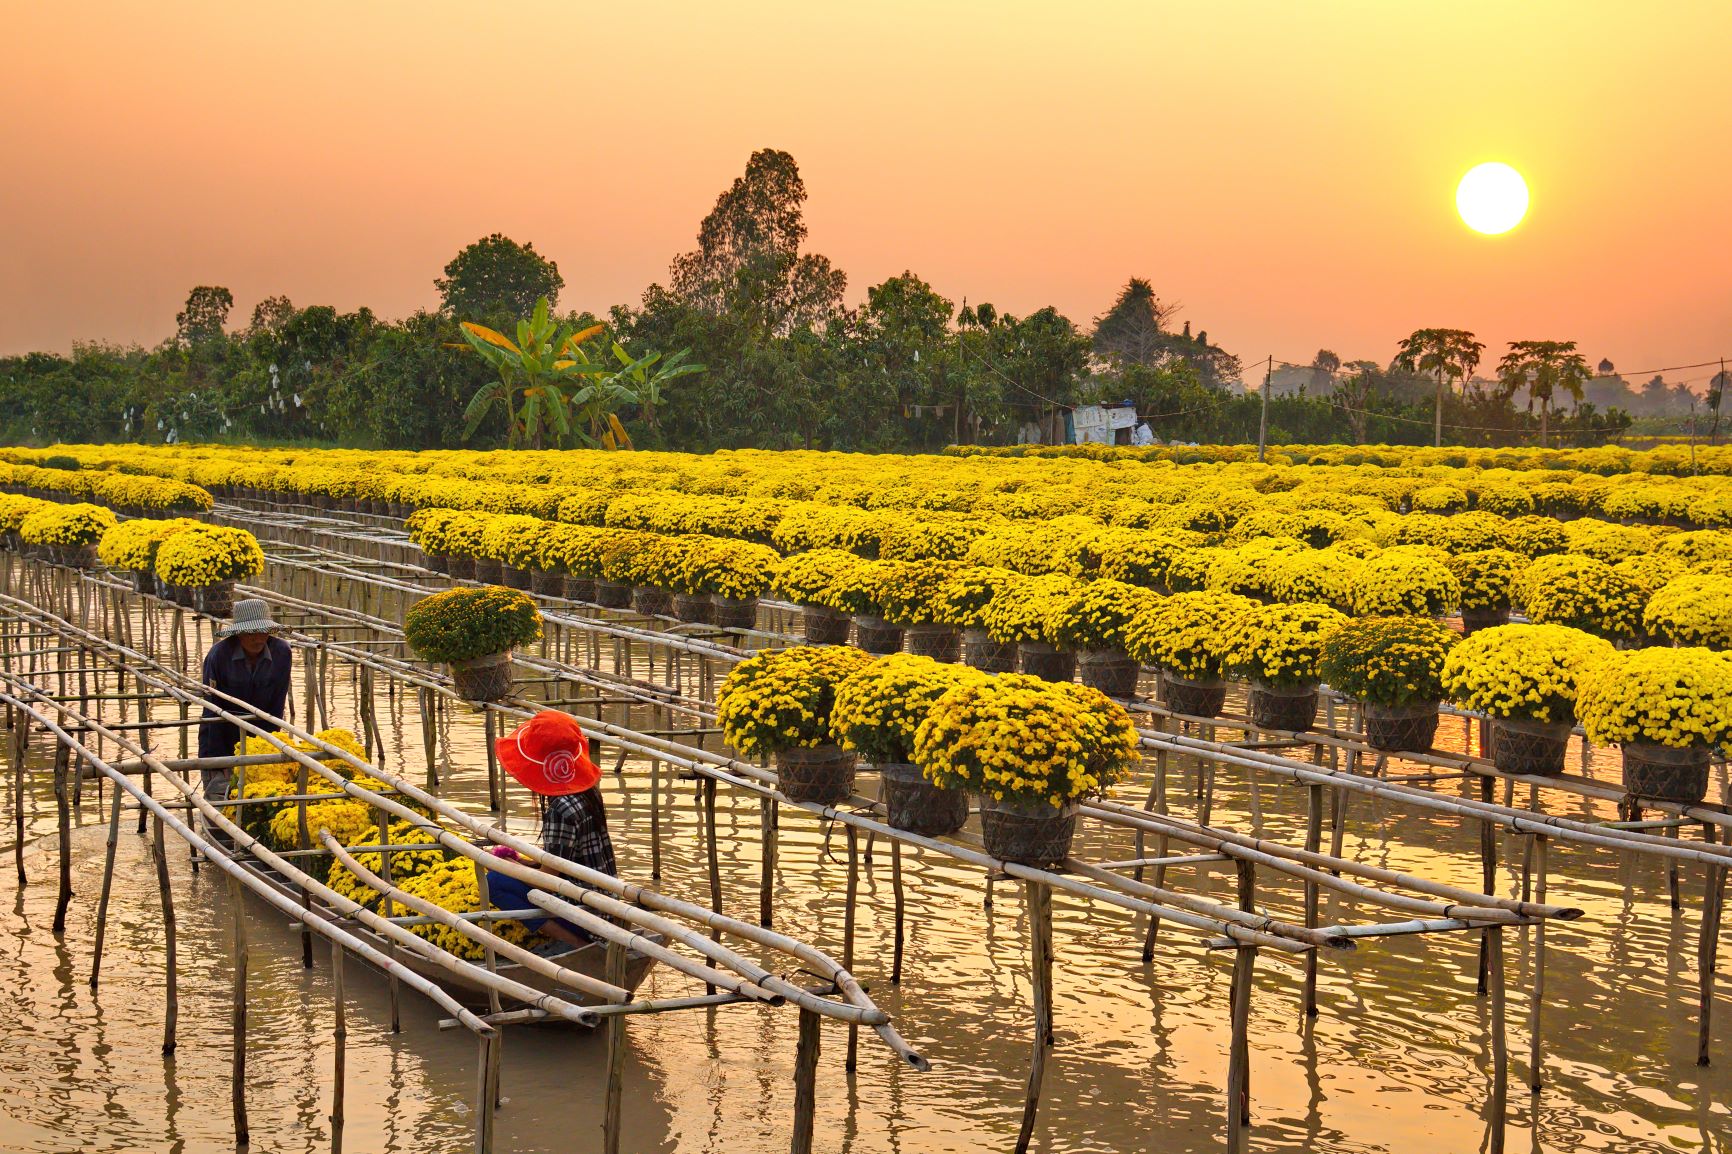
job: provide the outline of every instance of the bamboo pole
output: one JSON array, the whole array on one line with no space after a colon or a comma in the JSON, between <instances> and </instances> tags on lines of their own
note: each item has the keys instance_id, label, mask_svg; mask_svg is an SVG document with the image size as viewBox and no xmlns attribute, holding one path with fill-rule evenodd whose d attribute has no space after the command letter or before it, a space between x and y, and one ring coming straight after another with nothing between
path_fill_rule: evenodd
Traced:
<instances>
[{"instance_id":1,"label":"bamboo pole","mask_svg":"<svg viewBox=\"0 0 1732 1154\"><path fill-rule=\"evenodd\" d=\"M1543 1086L1541 1027L1545 977L1547 924L1544 919L1534 925L1534 979L1529 1023L1530 1045L1530 1088L1533 1093L1538 1094ZM1533 835L1534 898L1539 902L1544 903L1547 891L1549 842L1545 835Z\"/></svg>"},{"instance_id":2,"label":"bamboo pole","mask_svg":"<svg viewBox=\"0 0 1732 1154\"><path fill-rule=\"evenodd\" d=\"M1027 880L1025 886L1031 943L1031 969L1034 1028L1032 1052L1025 1092L1022 1119L1015 1147L1016 1154L1026 1154L1032 1139L1040 1098L1048 1048L1051 1043L1052 1019L1052 901L1050 888L1036 880Z\"/></svg>"},{"instance_id":3,"label":"bamboo pole","mask_svg":"<svg viewBox=\"0 0 1732 1154\"><path fill-rule=\"evenodd\" d=\"M333 1086L332 1109L330 1116L333 1151L340 1151L345 1117L346 1045L346 1005L344 959L345 950L334 942L331 947L331 963L334 1009L333 1046Z\"/></svg>"},{"instance_id":4,"label":"bamboo pole","mask_svg":"<svg viewBox=\"0 0 1732 1154\"><path fill-rule=\"evenodd\" d=\"M1506 1136L1508 1065L1502 927L1494 927L1484 931L1485 952L1490 1003L1490 1046L1492 1053L1491 1089L1488 1110L1489 1135L1488 1154L1503 1154Z\"/></svg>"},{"instance_id":5,"label":"bamboo pole","mask_svg":"<svg viewBox=\"0 0 1732 1154\"><path fill-rule=\"evenodd\" d=\"M618 1154L621 1149L623 1088L626 1041L626 1019L622 1014L609 1018L606 1024L607 1054L607 1076L604 1115L604 1154ZM627 947L620 941L610 941L607 947L605 977L609 984L623 988L627 975Z\"/></svg>"},{"instance_id":6,"label":"bamboo pole","mask_svg":"<svg viewBox=\"0 0 1732 1154\"><path fill-rule=\"evenodd\" d=\"M70 828L70 795L69 782L70 746L65 742L57 742L54 756L54 790L57 814L58 842L58 891L52 930L55 935L63 935L66 927L66 918L72 895Z\"/></svg>"},{"instance_id":7,"label":"bamboo pole","mask_svg":"<svg viewBox=\"0 0 1732 1154\"><path fill-rule=\"evenodd\" d=\"M843 969L852 971L854 962L859 874L858 845L858 831L852 826L845 827L848 857L844 919L843 952L841 962ZM856 1070L858 1062L858 1025L850 1022L848 1029L847 1048L844 1067L850 1074Z\"/></svg>"},{"instance_id":8,"label":"bamboo pole","mask_svg":"<svg viewBox=\"0 0 1732 1154\"><path fill-rule=\"evenodd\" d=\"M1704 908L1699 947L1698 1067L1710 1065L1711 1019L1718 945L1723 912L1725 868L1711 865L1706 871Z\"/></svg>"},{"instance_id":9,"label":"bamboo pole","mask_svg":"<svg viewBox=\"0 0 1732 1154\"><path fill-rule=\"evenodd\" d=\"M13 851L18 889L22 890L27 884L25 861L25 764L28 753L28 738L31 718L27 711L21 711L14 728L13 755L13 796L14 828Z\"/></svg>"},{"instance_id":10,"label":"bamboo pole","mask_svg":"<svg viewBox=\"0 0 1732 1154\"><path fill-rule=\"evenodd\" d=\"M815 1125L817 1068L821 1041L820 1027L821 1019L816 1012L803 1008L799 1012L798 1040L795 1067L795 1089L793 1129L790 1149L792 1154L812 1154Z\"/></svg>"},{"instance_id":11,"label":"bamboo pole","mask_svg":"<svg viewBox=\"0 0 1732 1154\"><path fill-rule=\"evenodd\" d=\"M92 966L89 983L92 990L98 989L108 913L114 874L123 796L122 791L117 788L111 791L111 805L105 849L104 870L94 931Z\"/></svg>"},{"instance_id":12,"label":"bamboo pole","mask_svg":"<svg viewBox=\"0 0 1732 1154\"><path fill-rule=\"evenodd\" d=\"M1307 788L1308 800L1305 851L1315 855L1320 850L1323 809L1323 786L1311 783ZM1301 1003L1302 1021L1308 1021L1318 1015L1317 991L1318 965L1316 950L1305 955ZM1314 929L1319 925L1321 887L1318 879L1308 877L1304 884L1305 926Z\"/></svg>"},{"instance_id":13,"label":"bamboo pole","mask_svg":"<svg viewBox=\"0 0 1732 1154\"><path fill-rule=\"evenodd\" d=\"M761 800L760 811L761 855L759 924L767 929L772 926L774 886L774 876L777 859L778 817L775 800L767 797ZM852 826L849 835L852 839Z\"/></svg>"},{"instance_id":14,"label":"bamboo pole","mask_svg":"<svg viewBox=\"0 0 1732 1154\"><path fill-rule=\"evenodd\" d=\"M905 945L905 931L904 927L905 905L902 860L902 842L898 839L891 839L891 848L893 903L893 954L891 980L893 986L901 983Z\"/></svg>"},{"instance_id":15,"label":"bamboo pole","mask_svg":"<svg viewBox=\"0 0 1732 1154\"><path fill-rule=\"evenodd\" d=\"M162 1052L165 1056L173 1054L177 1046L178 988L175 911L167 863L164 825L161 816L153 817L152 857L158 883L165 942L165 1014ZM114 790L117 797L122 792L117 784Z\"/></svg>"},{"instance_id":16,"label":"bamboo pole","mask_svg":"<svg viewBox=\"0 0 1732 1154\"><path fill-rule=\"evenodd\" d=\"M249 963L242 884L238 873L229 873L229 900L232 911L232 935L233 992L231 1017L232 1058L231 1063L231 1102L236 1144L244 1147L250 1143L250 1132L245 1099L247 1009L247 971Z\"/></svg>"}]
</instances>

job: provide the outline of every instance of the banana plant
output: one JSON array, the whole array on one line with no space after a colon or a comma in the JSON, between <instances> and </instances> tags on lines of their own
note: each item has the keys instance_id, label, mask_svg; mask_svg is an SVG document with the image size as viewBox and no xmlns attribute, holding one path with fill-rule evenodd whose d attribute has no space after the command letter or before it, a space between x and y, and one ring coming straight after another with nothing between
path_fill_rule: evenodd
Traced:
<instances>
[{"instance_id":1,"label":"banana plant","mask_svg":"<svg viewBox=\"0 0 1732 1154\"><path fill-rule=\"evenodd\" d=\"M577 395L591 388L608 371L604 365L590 362L581 346L604 330L600 324L572 332L552 321L548 299L539 299L531 318L518 321L515 341L492 328L473 322L461 322L460 329L464 344L449 347L469 348L499 372L499 379L474 393L465 411L464 440L470 439L495 406L502 407L506 416L509 448L518 448L527 439L535 449L542 447L543 430L551 430L558 445L572 434L571 408ZM564 386L583 382L569 398Z\"/></svg>"},{"instance_id":2,"label":"banana plant","mask_svg":"<svg viewBox=\"0 0 1732 1154\"><path fill-rule=\"evenodd\" d=\"M653 429L658 427L656 408L660 404L663 387L677 378L705 371L705 366L693 363L682 363L690 350L684 349L664 358L661 353L650 353L636 359L617 341L612 343L611 352L622 367L614 374L615 378L628 382L640 407L646 424Z\"/></svg>"}]
</instances>

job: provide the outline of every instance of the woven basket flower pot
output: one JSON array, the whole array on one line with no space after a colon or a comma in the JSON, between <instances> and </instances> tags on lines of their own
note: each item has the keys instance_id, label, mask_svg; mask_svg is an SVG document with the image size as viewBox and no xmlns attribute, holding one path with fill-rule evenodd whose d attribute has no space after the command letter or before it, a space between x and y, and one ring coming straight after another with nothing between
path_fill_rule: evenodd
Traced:
<instances>
[{"instance_id":1,"label":"woven basket flower pot","mask_svg":"<svg viewBox=\"0 0 1732 1154\"><path fill-rule=\"evenodd\" d=\"M964 663L976 669L990 673L1014 672L1017 668L1018 646L1014 643L1001 643L991 637L983 628L968 628L963 631L962 645Z\"/></svg>"},{"instance_id":2,"label":"woven basket flower pot","mask_svg":"<svg viewBox=\"0 0 1732 1154\"><path fill-rule=\"evenodd\" d=\"M747 630L757 628L759 603L757 598L740 599L727 597L718 594L713 597L714 608L713 623L720 628L735 630Z\"/></svg>"},{"instance_id":3,"label":"woven basket flower pot","mask_svg":"<svg viewBox=\"0 0 1732 1154\"><path fill-rule=\"evenodd\" d=\"M1567 723L1550 723L1495 717L1491 723L1491 755L1495 768L1504 773L1546 776L1554 776L1563 772L1571 726Z\"/></svg>"},{"instance_id":4,"label":"woven basket flower pot","mask_svg":"<svg viewBox=\"0 0 1732 1154\"><path fill-rule=\"evenodd\" d=\"M1429 702L1403 706L1386 706L1368 703L1363 706L1364 733L1367 743L1375 749L1388 752L1425 752L1432 749L1439 723L1438 703Z\"/></svg>"},{"instance_id":5,"label":"woven basket flower pot","mask_svg":"<svg viewBox=\"0 0 1732 1154\"><path fill-rule=\"evenodd\" d=\"M779 789L789 800L834 806L852 796L857 755L834 744L780 750L776 754Z\"/></svg>"},{"instance_id":6,"label":"woven basket flower pot","mask_svg":"<svg viewBox=\"0 0 1732 1154\"><path fill-rule=\"evenodd\" d=\"M709 594L699 594L693 595L676 593L671 596L672 615L682 622L708 624L713 622L715 613L714 601Z\"/></svg>"},{"instance_id":7,"label":"woven basket flower pot","mask_svg":"<svg viewBox=\"0 0 1732 1154\"><path fill-rule=\"evenodd\" d=\"M473 556L461 554L449 554L447 558L447 564L446 573L455 580L475 580L477 571L476 560Z\"/></svg>"},{"instance_id":8,"label":"woven basket flower pot","mask_svg":"<svg viewBox=\"0 0 1732 1154\"><path fill-rule=\"evenodd\" d=\"M450 554L425 553L424 558L425 567L436 573L445 574L450 574Z\"/></svg>"},{"instance_id":9,"label":"woven basket flower pot","mask_svg":"<svg viewBox=\"0 0 1732 1154\"><path fill-rule=\"evenodd\" d=\"M1308 731L1315 722L1318 705L1318 695L1315 686L1302 689L1279 689L1260 683L1253 683L1248 698L1248 704L1252 725L1261 729L1294 732Z\"/></svg>"},{"instance_id":10,"label":"woven basket flower pot","mask_svg":"<svg viewBox=\"0 0 1732 1154\"><path fill-rule=\"evenodd\" d=\"M672 596L669 591L651 586L636 586L632 588L631 607L637 613L646 616L670 616L672 609Z\"/></svg>"},{"instance_id":11,"label":"woven basket flower pot","mask_svg":"<svg viewBox=\"0 0 1732 1154\"><path fill-rule=\"evenodd\" d=\"M501 564L502 583L511 588L527 591L531 589L533 584L533 575L531 571L504 564Z\"/></svg>"},{"instance_id":12,"label":"woven basket flower pot","mask_svg":"<svg viewBox=\"0 0 1732 1154\"><path fill-rule=\"evenodd\" d=\"M808 643L815 645L828 645L845 644L848 639L850 621L847 615L820 606L806 605L801 607L803 633Z\"/></svg>"},{"instance_id":13,"label":"woven basket flower pot","mask_svg":"<svg viewBox=\"0 0 1732 1154\"><path fill-rule=\"evenodd\" d=\"M1083 684L1096 689L1110 697L1129 700L1136 696L1140 672L1140 664L1121 651L1106 649L1089 649L1078 652L1076 664L1079 678Z\"/></svg>"},{"instance_id":14,"label":"woven basket flower pot","mask_svg":"<svg viewBox=\"0 0 1732 1154\"><path fill-rule=\"evenodd\" d=\"M189 609L196 607L196 592L192 587L173 585L167 587L171 600L176 604Z\"/></svg>"},{"instance_id":15,"label":"woven basket flower pot","mask_svg":"<svg viewBox=\"0 0 1732 1154\"><path fill-rule=\"evenodd\" d=\"M531 574L531 588L537 595L556 597L564 597L566 583L564 574L556 571L534 570Z\"/></svg>"},{"instance_id":16,"label":"woven basket flower pot","mask_svg":"<svg viewBox=\"0 0 1732 1154\"><path fill-rule=\"evenodd\" d=\"M888 824L897 829L925 836L944 836L955 832L965 824L968 817L968 795L964 792L940 788L926 779L918 766L906 763L882 763L878 766L882 785L882 798L886 807Z\"/></svg>"},{"instance_id":17,"label":"woven basket flower pot","mask_svg":"<svg viewBox=\"0 0 1732 1154\"><path fill-rule=\"evenodd\" d=\"M150 570L140 569L130 571L131 579L135 593L142 595L152 595L156 593L157 589L155 573Z\"/></svg>"},{"instance_id":18,"label":"woven basket flower pot","mask_svg":"<svg viewBox=\"0 0 1732 1154\"><path fill-rule=\"evenodd\" d=\"M499 561L488 558L476 558L474 579L482 583L497 585L503 583L503 567Z\"/></svg>"},{"instance_id":19,"label":"woven basket flower pot","mask_svg":"<svg viewBox=\"0 0 1732 1154\"><path fill-rule=\"evenodd\" d=\"M235 581L230 580L199 588L197 592L197 607L203 612L215 617L226 618L232 615L234 595Z\"/></svg>"},{"instance_id":20,"label":"woven basket flower pot","mask_svg":"<svg viewBox=\"0 0 1732 1154\"><path fill-rule=\"evenodd\" d=\"M569 574L564 577L564 589L563 596L574 601L592 602L596 601L596 580L592 577L583 577Z\"/></svg>"},{"instance_id":21,"label":"woven basket flower pot","mask_svg":"<svg viewBox=\"0 0 1732 1154\"><path fill-rule=\"evenodd\" d=\"M1510 613L1509 607L1498 609L1464 609L1461 614L1464 635L1470 635L1478 630L1508 624Z\"/></svg>"},{"instance_id":22,"label":"woven basket flower pot","mask_svg":"<svg viewBox=\"0 0 1732 1154\"><path fill-rule=\"evenodd\" d=\"M960 656L961 638L957 629L947 625L924 624L908 627L904 630L908 653L944 662L956 662Z\"/></svg>"},{"instance_id":23,"label":"woven basket flower pot","mask_svg":"<svg viewBox=\"0 0 1732 1154\"><path fill-rule=\"evenodd\" d=\"M467 660L450 663L450 669L458 694L468 702L493 702L508 697L512 687L512 656L510 650L502 653L487 655Z\"/></svg>"},{"instance_id":24,"label":"woven basket flower pot","mask_svg":"<svg viewBox=\"0 0 1732 1154\"><path fill-rule=\"evenodd\" d=\"M1038 867L1058 865L1068 856L1076 825L1077 806L1073 804L1058 809L1046 804L1030 804L1012 800L1000 801L984 795L980 799L982 832L986 852L995 859Z\"/></svg>"},{"instance_id":25,"label":"woven basket flower pot","mask_svg":"<svg viewBox=\"0 0 1732 1154\"><path fill-rule=\"evenodd\" d=\"M1189 679L1163 669L1161 676L1161 694L1166 707L1175 714L1205 718L1217 718L1224 707L1227 688L1226 683L1219 679Z\"/></svg>"},{"instance_id":26,"label":"woven basket flower pot","mask_svg":"<svg viewBox=\"0 0 1732 1154\"><path fill-rule=\"evenodd\" d=\"M862 614L854 616L853 621L857 631L857 645L870 654L883 655L901 652L903 639L903 628L891 624L880 617Z\"/></svg>"},{"instance_id":27,"label":"woven basket flower pot","mask_svg":"<svg viewBox=\"0 0 1732 1154\"><path fill-rule=\"evenodd\" d=\"M1076 654L1042 642L1024 642L1019 645L1021 672L1055 682L1071 681L1075 679L1077 664Z\"/></svg>"},{"instance_id":28,"label":"woven basket flower pot","mask_svg":"<svg viewBox=\"0 0 1732 1154\"><path fill-rule=\"evenodd\" d=\"M631 608L633 597L633 588L625 584L597 579L595 585L596 603L607 608L622 609Z\"/></svg>"},{"instance_id":29,"label":"woven basket flower pot","mask_svg":"<svg viewBox=\"0 0 1732 1154\"><path fill-rule=\"evenodd\" d=\"M1707 746L1680 748L1648 743L1629 743L1622 746L1624 785L1632 796L1690 804L1700 803L1705 798L1709 779L1710 750Z\"/></svg>"}]
</instances>

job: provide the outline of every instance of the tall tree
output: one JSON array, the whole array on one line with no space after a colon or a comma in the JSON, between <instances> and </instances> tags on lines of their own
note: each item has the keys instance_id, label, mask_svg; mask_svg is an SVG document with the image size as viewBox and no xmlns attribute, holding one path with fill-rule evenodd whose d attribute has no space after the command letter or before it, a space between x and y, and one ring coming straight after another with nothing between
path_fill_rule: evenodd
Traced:
<instances>
[{"instance_id":1,"label":"tall tree","mask_svg":"<svg viewBox=\"0 0 1732 1154\"><path fill-rule=\"evenodd\" d=\"M1485 346L1476 340L1472 332L1458 329L1429 328L1417 330L1400 342L1394 366L1405 371L1435 377L1436 391L1434 414L1434 445L1441 446L1444 398L1451 382L1465 382L1478 366Z\"/></svg>"},{"instance_id":2,"label":"tall tree","mask_svg":"<svg viewBox=\"0 0 1732 1154\"><path fill-rule=\"evenodd\" d=\"M233 296L228 288L220 286L198 286L191 289L183 310L176 315L177 335L180 342L186 345L197 345L222 337L229 314L233 306Z\"/></svg>"},{"instance_id":3,"label":"tall tree","mask_svg":"<svg viewBox=\"0 0 1732 1154\"><path fill-rule=\"evenodd\" d=\"M445 311L459 320L507 322L532 314L540 298L555 304L564 283L556 263L535 252L532 243L521 244L497 232L464 247L444 268L444 277L434 279Z\"/></svg>"},{"instance_id":4,"label":"tall tree","mask_svg":"<svg viewBox=\"0 0 1732 1154\"><path fill-rule=\"evenodd\" d=\"M1509 350L1499 361L1498 376L1501 390L1507 398L1526 388L1530 412L1536 400L1540 407L1540 445L1547 448L1549 438L1549 414L1558 392L1567 393L1578 405L1582 399L1584 386L1591 376L1589 366L1573 341L1532 341L1509 342Z\"/></svg>"},{"instance_id":5,"label":"tall tree","mask_svg":"<svg viewBox=\"0 0 1732 1154\"><path fill-rule=\"evenodd\" d=\"M1171 343L1167 325L1180 309L1179 304L1161 302L1148 279L1133 277L1124 286L1110 309L1096 320L1092 335L1092 350L1097 356L1123 364L1155 364L1165 358Z\"/></svg>"},{"instance_id":6,"label":"tall tree","mask_svg":"<svg viewBox=\"0 0 1732 1154\"><path fill-rule=\"evenodd\" d=\"M808 233L802 213L807 194L794 158L786 151L765 149L752 153L744 174L717 198L715 206L700 224L697 249L675 258L670 268L671 292L686 303L715 315L732 314L758 336L785 336L799 328L816 329L840 311L847 277L824 256L800 251Z\"/></svg>"},{"instance_id":7,"label":"tall tree","mask_svg":"<svg viewBox=\"0 0 1732 1154\"><path fill-rule=\"evenodd\" d=\"M296 310L289 297L282 295L273 295L265 298L256 304L252 312L250 321L244 335L250 338L262 334L272 334L281 332L295 316Z\"/></svg>"}]
</instances>

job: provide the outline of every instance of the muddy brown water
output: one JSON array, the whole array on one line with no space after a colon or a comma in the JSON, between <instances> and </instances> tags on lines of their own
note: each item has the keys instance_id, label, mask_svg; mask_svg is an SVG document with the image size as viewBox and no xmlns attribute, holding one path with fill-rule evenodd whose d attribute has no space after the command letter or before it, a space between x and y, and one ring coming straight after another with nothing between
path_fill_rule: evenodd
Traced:
<instances>
[{"instance_id":1,"label":"muddy brown water","mask_svg":"<svg viewBox=\"0 0 1732 1154\"><path fill-rule=\"evenodd\" d=\"M29 886L0 869L0 1151L233 1150L229 1111L229 901L226 883L171 842L181 967L180 1049L161 1057L163 938L147 841L123 826L101 989L87 986L106 809L87 788L73 839L76 898L65 937L51 934L56 861L53 794L37 773L27 802ZM1587 911L1586 917L1549 928L1542 1092L1527 1093L1532 930L1508 934L1511 1151L1722 1151L1732 1144L1732 999L1721 996L1715 1065L1695 1066L1695 995L1702 870L1683 869L1685 909L1671 910L1663 863L1554 844L1549 900ZM866 1031L857 1072L844 1071L845 1027L824 1027L817 1149L863 1153L1003 1151L1015 1142L1031 1042L1027 930L1020 888L999 881L988 909L981 873L936 854L905 852L908 941L903 984L892 987L889 849L880 843L863 877L856 972L933 1070L907 1070ZM1477 938L1456 934L1383 939L1321 964L1319 1017L1307 1027L1298 1016L1299 965L1263 952L1251 1010L1253 1149L1261 1151L1473 1151L1487 1141L1488 1003L1475 993ZM1144 924L1126 912L1055 895L1056 1028L1034 1148L1057 1153L1222 1149L1231 957L1205 951L1198 936L1164 926L1153 963L1139 960ZM739 1154L787 1149L797 1017L785 1008L730 1007L629 1020L624 1149ZM354 1151L468 1151L477 1053L468 1033L438 1030L436 1010L405 991L402 1033L388 1032L384 979L351 962L345 1148ZM249 898L252 957L248 1098L255 1151L330 1150L332 990L325 952L305 971L288 921ZM600 1147L605 1045L599 1033L516 1027L505 1038L499 1151L581 1151ZM1381 866L1477 889L1479 831L1466 823L1355 799L1345 852ZM783 809L776 895L777 927L840 954L846 840L807 814ZM1306 791L1263 778L1253 794L1245 769L1220 769L1213 821L1302 843ZM707 878L694 782L677 781L663 793L663 891L707 903ZM720 790L724 900L729 912L755 918L760 861L758 801ZM603 783L623 876L649 882L649 764L631 758ZM450 721L444 796L479 813L486 805L481 715L459 711ZM388 768L420 781L424 771L415 698L377 687ZM1324 923L1399 920L1365 903L1325 898ZM1132 857L1130 837L1090 831L1081 849L1098 860ZM333 677L332 723L355 725L354 681ZM1499 888L1519 892L1521 840L1504 840ZM659 969L646 987L656 997L694 993L695 983ZM1299 889L1274 885L1259 894L1273 912L1298 915ZM1550 810L1611 820L1611 807L1548 795ZM1186 812L1195 764L1174 759L1175 811ZM533 831L531 799L509 792L509 828ZM1231 900L1232 876L1195 871L1198 887ZM1147 768L1115 792L1139 803L1148 792ZM1616 758L1596 750L1591 772L1615 780ZM1465 727L1446 719L1441 744L1461 744Z\"/></svg>"}]
</instances>

